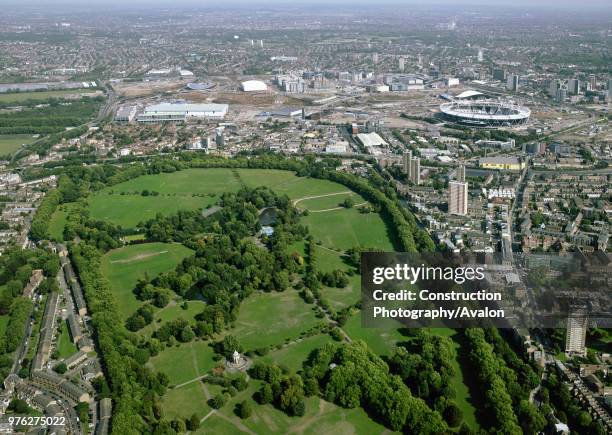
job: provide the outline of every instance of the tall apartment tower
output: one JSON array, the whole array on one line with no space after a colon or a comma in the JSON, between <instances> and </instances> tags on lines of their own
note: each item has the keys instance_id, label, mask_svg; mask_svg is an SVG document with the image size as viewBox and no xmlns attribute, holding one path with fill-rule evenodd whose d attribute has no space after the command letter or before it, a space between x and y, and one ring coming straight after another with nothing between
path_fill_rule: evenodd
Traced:
<instances>
[{"instance_id":1,"label":"tall apartment tower","mask_svg":"<svg viewBox=\"0 0 612 435\"><path fill-rule=\"evenodd\" d=\"M570 308L570 311L568 315L566 335L565 353L567 357L572 357L576 355L582 356L586 356L586 348L585 344L586 338L586 332L588 324L588 316L585 309Z\"/></svg>"},{"instance_id":2,"label":"tall apartment tower","mask_svg":"<svg viewBox=\"0 0 612 435\"><path fill-rule=\"evenodd\" d=\"M508 76L506 85L506 89L509 91L514 92L518 92L519 86L519 76L513 74Z\"/></svg>"},{"instance_id":3,"label":"tall apartment tower","mask_svg":"<svg viewBox=\"0 0 612 435\"><path fill-rule=\"evenodd\" d=\"M412 157L410 161L410 180L413 184L418 185L420 184L420 159L417 157Z\"/></svg>"},{"instance_id":4,"label":"tall apartment tower","mask_svg":"<svg viewBox=\"0 0 612 435\"><path fill-rule=\"evenodd\" d=\"M221 147L225 145L224 127L219 128L219 127L215 129L215 141L216 145Z\"/></svg>"},{"instance_id":5,"label":"tall apartment tower","mask_svg":"<svg viewBox=\"0 0 612 435\"><path fill-rule=\"evenodd\" d=\"M462 163L461 165L459 165L456 171L456 181L463 182L465 182L465 176L466 178L465 171L465 167Z\"/></svg>"},{"instance_id":6,"label":"tall apartment tower","mask_svg":"<svg viewBox=\"0 0 612 435\"><path fill-rule=\"evenodd\" d=\"M571 95L579 95L580 93L580 80L576 79L569 79L568 82L568 94Z\"/></svg>"},{"instance_id":7,"label":"tall apartment tower","mask_svg":"<svg viewBox=\"0 0 612 435\"><path fill-rule=\"evenodd\" d=\"M550 83L548 92L550 97L555 98L557 95L557 91L561 86L561 84L559 80L552 80Z\"/></svg>"},{"instance_id":8,"label":"tall apartment tower","mask_svg":"<svg viewBox=\"0 0 612 435\"><path fill-rule=\"evenodd\" d=\"M372 58L373 63L377 64L379 61L379 57L378 53L373 53Z\"/></svg>"},{"instance_id":9,"label":"tall apartment tower","mask_svg":"<svg viewBox=\"0 0 612 435\"><path fill-rule=\"evenodd\" d=\"M410 171L411 167L412 151L410 150L404 152L402 159L402 169L404 174L406 174L408 179L410 179Z\"/></svg>"},{"instance_id":10,"label":"tall apartment tower","mask_svg":"<svg viewBox=\"0 0 612 435\"><path fill-rule=\"evenodd\" d=\"M468 183L460 181L449 181L448 200L448 210L449 214L459 215L463 216L467 215L468 211Z\"/></svg>"},{"instance_id":11,"label":"tall apartment tower","mask_svg":"<svg viewBox=\"0 0 612 435\"><path fill-rule=\"evenodd\" d=\"M403 72L405 69L405 59L402 57L400 57L398 61L398 66L400 71Z\"/></svg>"},{"instance_id":12,"label":"tall apartment tower","mask_svg":"<svg viewBox=\"0 0 612 435\"><path fill-rule=\"evenodd\" d=\"M505 69L501 68L495 68L493 71L493 78L502 82L506 80L507 76Z\"/></svg>"}]
</instances>

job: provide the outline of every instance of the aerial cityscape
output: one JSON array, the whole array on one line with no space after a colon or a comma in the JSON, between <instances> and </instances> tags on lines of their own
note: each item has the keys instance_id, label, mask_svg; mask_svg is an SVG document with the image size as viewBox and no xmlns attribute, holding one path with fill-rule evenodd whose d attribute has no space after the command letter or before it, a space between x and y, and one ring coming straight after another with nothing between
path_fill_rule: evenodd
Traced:
<instances>
[{"instance_id":1,"label":"aerial cityscape","mask_svg":"<svg viewBox=\"0 0 612 435\"><path fill-rule=\"evenodd\" d=\"M612 3L595 0L581 2L521 1L505 5L482 1L404 1L222 2L176 1L9 1L0 15L0 433L31 434L573 434L612 434L612 26Z\"/></svg>"}]
</instances>

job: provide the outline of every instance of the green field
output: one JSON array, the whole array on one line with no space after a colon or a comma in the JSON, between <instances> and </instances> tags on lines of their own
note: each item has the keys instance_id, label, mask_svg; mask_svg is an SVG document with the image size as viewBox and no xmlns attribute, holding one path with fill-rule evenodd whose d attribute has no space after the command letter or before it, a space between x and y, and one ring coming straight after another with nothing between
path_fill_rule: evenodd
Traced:
<instances>
[{"instance_id":1,"label":"green field","mask_svg":"<svg viewBox=\"0 0 612 435\"><path fill-rule=\"evenodd\" d=\"M301 209L306 209L313 213L321 213L336 208L342 207L341 203L350 197L354 203L354 206L367 203L363 197L351 191L341 191L336 193L309 199L305 199L297 202L296 206Z\"/></svg>"},{"instance_id":2,"label":"green field","mask_svg":"<svg viewBox=\"0 0 612 435\"><path fill-rule=\"evenodd\" d=\"M169 215L181 210L194 210L215 203L223 192L235 191L243 184L250 187L267 186L279 194L286 194L293 200L341 192L351 192L345 187L334 182L303 177L298 177L290 171L243 169L236 170L212 168L214 169L189 169L172 173L142 176L101 190L89 197L89 207L93 218L112 222L125 228L135 227L138 223L152 218L158 213ZM384 248L392 246L389 242L382 243L387 231L381 218L376 214L361 215L356 209L329 212L313 213L308 218L315 226L328 219L335 223L330 233L340 230L347 239L341 246L351 247L356 244L374 242ZM307 209L312 205L320 210L337 206L338 200L346 198L347 193L341 195L300 200L297 205L306 204ZM142 196L141 191L146 190L160 192L158 196ZM340 221L347 218L355 223L343 226ZM363 198L353 193L356 204L363 202ZM355 237L367 228L366 234Z\"/></svg>"},{"instance_id":3,"label":"green field","mask_svg":"<svg viewBox=\"0 0 612 435\"><path fill-rule=\"evenodd\" d=\"M196 315L204 310L205 303L197 300L187 301L187 308L186 310L181 307L182 303L177 303L173 301L163 308L154 313L154 322L142 329L140 332L146 335L150 335L154 332L156 328L168 321L174 320L178 318L182 318L193 323Z\"/></svg>"},{"instance_id":4,"label":"green field","mask_svg":"<svg viewBox=\"0 0 612 435\"><path fill-rule=\"evenodd\" d=\"M302 369L302 365L312 351L323 346L327 343L333 341L327 333L305 338L290 344L278 350L274 351L258 359L260 360L279 365L283 365L289 368L292 372L296 372Z\"/></svg>"},{"instance_id":5,"label":"green field","mask_svg":"<svg viewBox=\"0 0 612 435\"><path fill-rule=\"evenodd\" d=\"M7 155L11 154L20 149L23 144L29 144L35 141L36 139L33 135L27 134L17 134L13 135L0 135L0 155Z\"/></svg>"},{"instance_id":6,"label":"green field","mask_svg":"<svg viewBox=\"0 0 612 435\"><path fill-rule=\"evenodd\" d=\"M251 398L253 394L262 384L258 381L251 380L248 388L231 399L228 403L208 417L195 434L224 434L228 433L271 434L314 434L318 435L331 433L341 435L357 434L370 435L394 433L370 419L363 409L359 408L348 409L342 408L316 397L306 398L306 414L302 417L290 417L270 405L256 405ZM241 419L235 415L233 411L237 403L246 400L250 400L253 406L253 413L248 419Z\"/></svg>"},{"instance_id":7,"label":"green field","mask_svg":"<svg viewBox=\"0 0 612 435\"><path fill-rule=\"evenodd\" d=\"M73 95L78 95L86 93L93 93L97 91L93 89L66 89L64 90L41 91L33 92L1 93L0 94L0 103L17 103L29 100L45 100L51 98L64 98Z\"/></svg>"},{"instance_id":8,"label":"green field","mask_svg":"<svg viewBox=\"0 0 612 435\"><path fill-rule=\"evenodd\" d=\"M195 381L179 388L169 389L161 400L162 407L166 418L187 418L194 414L204 417L211 409L206 401L219 392L219 387L208 385Z\"/></svg>"},{"instance_id":9,"label":"green field","mask_svg":"<svg viewBox=\"0 0 612 435\"><path fill-rule=\"evenodd\" d=\"M306 330L318 323L321 320L316 318L311 305L306 304L294 290L287 290L284 292L260 293L252 295L241 304L240 310L235 327L228 331L237 337L243 346L248 350L253 350L261 347L280 344L284 343L287 338L293 340L298 338L301 332Z\"/></svg>"},{"instance_id":10,"label":"green field","mask_svg":"<svg viewBox=\"0 0 612 435\"><path fill-rule=\"evenodd\" d=\"M365 246L390 251L394 251L390 230L383 221L379 214L375 213L361 214L356 207L351 209L341 209L318 213L311 213L302 220L307 224L316 241L320 241L324 247L345 250L357 246Z\"/></svg>"},{"instance_id":11,"label":"green field","mask_svg":"<svg viewBox=\"0 0 612 435\"><path fill-rule=\"evenodd\" d=\"M299 177L288 171L245 169L191 169L174 173L145 176L103 189L88 199L92 218L106 220L127 228L132 227L158 213L169 214L186 209L195 210L217 202L222 192L238 190L242 184L250 187L267 186L279 194L287 194L298 208L310 210L302 219L320 246L316 246L317 268L323 272L339 269L348 271L353 268L343 259L343 251L356 246L374 247L390 251L394 250L393 238L389 229L378 213L360 213L358 208L337 208L349 194L357 205L365 200L344 186L330 181ZM332 340L327 333L300 339L300 334L323 321L315 316L312 305L306 304L295 290L289 289L284 292L256 293L241 303L237 319L227 333L234 335L247 351L265 347L273 347L265 356L252 358L287 366L292 373L298 371L311 351ZM302 433L374 434L391 432L369 418L364 409L344 409L316 397L307 399L306 415L300 418L290 417L270 405L253 405L253 415L243 421L234 414L235 403L251 398L261 383L252 379L247 390L239 393L224 406L210 415L196 433ZM188 417L195 412L202 418L212 410L205 402L220 391L219 387L203 383L197 379L216 365L208 342L195 341L165 349L147 363L154 369L167 373L174 388L168 390L161 401L166 418ZM179 245L152 243L130 246L109 252L103 257L102 271L110 280L124 319L142 304L131 293L136 280L147 272L150 278L163 271L170 270L191 251ZM406 338L397 328L379 329L361 327L361 313L350 317L343 329L353 340L364 340L376 354L387 356ZM140 332L149 336L163 322L181 317L191 321L203 306L203 302L189 301L187 310L182 310L181 301L175 301L155 313L156 320ZM335 310L358 302L360 295L360 276L356 274L349 278L349 285L342 289L324 287L320 290ZM478 429L470 396L459 361L453 361L459 375L452 381L457 393L456 402L463 412L466 424ZM304 254L304 241L290 246L289 250ZM140 196L143 189L159 192L158 196Z\"/></svg>"},{"instance_id":12,"label":"green field","mask_svg":"<svg viewBox=\"0 0 612 435\"><path fill-rule=\"evenodd\" d=\"M200 341L194 341L189 343L181 344L172 348L168 348L149 360L149 364L156 370L165 372L169 377L171 385L178 385L192 380L203 375L215 366L213 359L213 350L209 347L208 342Z\"/></svg>"},{"instance_id":13,"label":"green field","mask_svg":"<svg viewBox=\"0 0 612 435\"><path fill-rule=\"evenodd\" d=\"M78 351L78 350L74 343L72 342L66 321L61 320L60 334L57 340L57 349L59 353L60 358L64 359L69 357Z\"/></svg>"},{"instance_id":14,"label":"green field","mask_svg":"<svg viewBox=\"0 0 612 435\"><path fill-rule=\"evenodd\" d=\"M155 217L158 212L167 215L173 214L181 210L195 210L217 202L221 194L225 192L238 190L239 184L229 169L189 169L173 173L168 173L142 176L114 186L103 189L90 197L89 204L92 217L102 220L106 220L127 228L135 227L138 223ZM140 193L145 190L160 192L159 196L141 196ZM193 194L203 195L205 196L193 196Z\"/></svg>"},{"instance_id":15,"label":"green field","mask_svg":"<svg viewBox=\"0 0 612 435\"><path fill-rule=\"evenodd\" d=\"M52 216L49 225L48 229L49 237L53 240L59 241L63 241L63 234L64 228L67 222L67 219L71 209L75 206L76 203L69 203L67 204L63 204L58 207Z\"/></svg>"},{"instance_id":16,"label":"green field","mask_svg":"<svg viewBox=\"0 0 612 435\"><path fill-rule=\"evenodd\" d=\"M191 250L179 244L155 243L148 243L144 244L131 245L110 251L103 256L101 263L101 271L110 282L113 293L118 303L119 311L123 318L127 318L142 304L133 293L134 286L139 278L144 278L146 273L151 280L161 272L172 271L181 260L192 254Z\"/></svg>"},{"instance_id":17,"label":"green field","mask_svg":"<svg viewBox=\"0 0 612 435\"><path fill-rule=\"evenodd\" d=\"M398 342L405 340L405 337L400 333L398 329L374 328L363 328L361 325L361 311L351 317L347 322L343 328L346 333L354 340L358 339L364 341L372 351L380 355L390 355L395 350Z\"/></svg>"},{"instance_id":18,"label":"green field","mask_svg":"<svg viewBox=\"0 0 612 435\"><path fill-rule=\"evenodd\" d=\"M297 177L292 171L286 171L259 169L238 169L237 172L242 182L248 187L266 186L270 188L278 194L285 194L294 200L300 199L311 196L317 196L332 193L348 191L349 189L342 185L331 181L317 179L306 177Z\"/></svg>"}]
</instances>

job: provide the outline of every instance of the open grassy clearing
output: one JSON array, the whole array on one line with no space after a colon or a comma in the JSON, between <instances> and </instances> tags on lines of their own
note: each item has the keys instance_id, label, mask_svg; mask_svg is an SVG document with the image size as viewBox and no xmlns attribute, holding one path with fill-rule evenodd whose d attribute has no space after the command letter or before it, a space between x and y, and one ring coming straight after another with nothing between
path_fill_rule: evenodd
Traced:
<instances>
[{"instance_id":1,"label":"open grassy clearing","mask_svg":"<svg viewBox=\"0 0 612 435\"><path fill-rule=\"evenodd\" d=\"M342 329L354 340L363 340L373 352L379 355L391 355L397 346L397 343L403 341L405 338L398 329L374 328L363 328L361 325L361 311L350 317Z\"/></svg>"},{"instance_id":2,"label":"open grassy clearing","mask_svg":"<svg viewBox=\"0 0 612 435\"><path fill-rule=\"evenodd\" d=\"M345 250L357 246L365 246L390 251L394 250L390 230L378 213L360 213L356 207L349 209L342 209L318 213L311 213L301 220L309 226L310 231L316 241L320 241L323 246L336 249Z\"/></svg>"},{"instance_id":3,"label":"open grassy clearing","mask_svg":"<svg viewBox=\"0 0 612 435\"><path fill-rule=\"evenodd\" d=\"M245 399L251 400L252 395L262 385L260 381L251 380L248 389L238 394L219 410L212 414L195 433L200 434L236 433L277 434L325 434L329 433L340 434L358 434L371 435L393 433L370 419L362 408L345 409L316 397L306 398L306 414L302 417L290 417L270 405L259 406L253 402L253 413L248 419L241 419L234 414L235 405Z\"/></svg>"},{"instance_id":4,"label":"open grassy clearing","mask_svg":"<svg viewBox=\"0 0 612 435\"><path fill-rule=\"evenodd\" d=\"M361 293L361 281L360 276L355 269L355 275L349 277L349 284L344 288L333 288L324 286L321 290L322 293L334 309L338 310L342 309L359 301ZM354 268L345 262L345 257L343 254L327 248L317 245L315 250L317 258L317 267L320 272L329 272L340 269L347 272ZM298 242L289 246L289 252L297 252L304 257L305 250L305 242Z\"/></svg>"},{"instance_id":5,"label":"open grassy clearing","mask_svg":"<svg viewBox=\"0 0 612 435\"><path fill-rule=\"evenodd\" d=\"M349 283L345 288L325 287L321 288L321 292L330 303L335 310L340 310L346 307L354 304L360 301L361 295L361 280L360 275L349 276Z\"/></svg>"},{"instance_id":6,"label":"open grassy clearing","mask_svg":"<svg viewBox=\"0 0 612 435\"><path fill-rule=\"evenodd\" d=\"M131 245L110 251L102 257L101 266L101 271L110 282L112 291L118 303L120 313L125 320L142 304L133 293L134 286L139 278L144 278L146 273L151 280L160 273L172 270L183 259L192 254L191 250L179 244L157 243L148 243L144 244Z\"/></svg>"},{"instance_id":7,"label":"open grassy clearing","mask_svg":"<svg viewBox=\"0 0 612 435\"><path fill-rule=\"evenodd\" d=\"M95 89L83 88L85 89L71 89L47 91L27 92L5 93L0 93L0 103L17 103L29 100L45 100L51 98L65 98L69 96L77 96L81 94L87 94L96 93Z\"/></svg>"},{"instance_id":8,"label":"open grassy clearing","mask_svg":"<svg viewBox=\"0 0 612 435\"><path fill-rule=\"evenodd\" d=\"M205 416L211 409L207 403L208 398L207 393L212 396L219 392L220 387L205 384L201 382L193 382L182 387L168 390L161 400L162 407L165 417L169 419L178 418L188 418L195 413L201 418Z\"/></svg>"},{"instance_id":9,"label":"open grassy clearing","mask_svg":"<svg viewBox=\"0 0 612 435\"><path fill-rule=\"evenodd\" d=\"M36 139L33 135L29 134L17 134L13 135L0 135L0 155L7 155L11 154L20 149L23 144L29 144L35 141Z\"/></svg>"},{"instance_id":10,"label":"open grassy clearing","mask_svg":"<svg viewBox=\"0 0 612 435\"><path fill-rule=\"evenodd\" d=\"M296 203L296 206L301 209L305 209L315 213L335 208L342 207L341 203L348 198L351 198L355 205L366 203L366 200L360 195L351 191L342 191L334 194L330 194L313 198L302 200Z\"/></svg>"},{"instance_id":11,"label":"open grassy clearing","mask_svg":"<svg viewBox=\"0 0 612 435\"><path fill-rule=\"evenodd\" d=\"M269 353L269 354L257 359L267 362L286 366L294 373L302 369L302 365L312 351L321 347L327 343L333 341L331 337L327 334L322 334L305 338L298 342L292 343L281 349Z\"/></svg>"},{"instance_id":12,"label":"open grassy clearing","mask_svg":"<svg viewBox=\"0 0 612 435\"><path fill-rule=\"evenodd\" d=\"M138 223L153 218L158 213L165 215L170 215L182 210L193 210L205 207L218 201L222 193L238 190L239 184L235 177L229 169L188 169L183 171L153 175L146 175L102 190L92 195L89 199L89 205L92 217L112 222L125 228L135 227ZM139 194L144 190L159 192L159 196L143 196Z\"/></svg>"},{"instance_id":13,"label":"open grassy clearing","mask_svg":"<svg viewBox=\"0 0 612 435\"><path fill-rule=\"evenodd\" d=\"M288 338L293 340L299 337L300 333L320 322L315 316L312 306L305 303L295 290L286 290L285 292L259 293L251 295L247 300L242 303L235 327L228 331L237 337L246 350L252 350L266 346L282 344Z\"/></svg>"},{"instance_id":14,"label":"open grassy clearing","mask_svg":"<svg viewBox=\"0 0 612 435\"><path fill-rule=\"evenodd\" d=\"M192 380L205 374L215 366L215 362L213 359L213 350L209 347L209 343L204 341L193 341L188 343L182 344L171 348L167 348L156 356L151 358L148 363L157 371L165 372L169 377L171 385L178 385Z\"/></svg>"},{"instance_id":15,"label":"open grassy clearing","mask_svg":"<svg viewBox=\"0 0 612 435\"><path fill-rule=\"evenodd\" d=\"M78 351L77 347L75 345L72 341L68 329L66 321L62 320L60 322L60 334L57 340L57 348L59 355L62 359L69 357Z\"/></svg>"},{"instance_id":16,"label":"open grassy clearing","mask_svg":"<svg viewBox=\"0 0 612 435\"><path fill-rule=\"evenodd\" d=\"M194 319L197 314L203 311L205 304L203 301L191 300L193 301L187 301L187 309L182 308L182 302L179 303L172 301L165 307L159 310L154 313L154 319L152 323L139 331L141 333L147 335L151 335L155 330L166 322L180 318L182 318L194 324Z\"/></svg>"},{"instance_id":17,"label":"open grassy clearing","mask_svg":"<svg viewBox=\"0 0 612 435\"><path fill-rule=\"evenodd\" d=\"M48 233L51 239L58 241L63 241L63 234L64 228L67 222L68 216L71 210L77 203L68 203L66 204L61 204L56 210L53 214L49 223Z\"/></svg>"},{"instance_id":18,"label":"open grassy clearing","mask_svg":"<svg viewBox=\"0 0 612 435\"><path fill-rule=\"evenodd\" d=\"M266 186L270 188L278 194L286 194L290 199L296 200L311 196L315 196L332 193L348 191L349 189L342 185L331 181L317 179L306 177L297 177L293 172L289 171L258 169L238 169L237 172L242 182L248 187Z\"/></svg>"}]
</instances>

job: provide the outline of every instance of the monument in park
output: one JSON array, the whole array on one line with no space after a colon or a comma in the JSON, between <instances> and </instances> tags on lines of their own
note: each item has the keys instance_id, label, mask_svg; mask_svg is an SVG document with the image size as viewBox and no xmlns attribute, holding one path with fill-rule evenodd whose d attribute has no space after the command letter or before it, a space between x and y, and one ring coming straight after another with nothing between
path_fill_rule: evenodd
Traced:
<instances>
[{"instance_id":1,"label":"monument in park","mask_svg":"<svg viewBox=\"0 0 612 435\"><path fill-rule=\"evenodd\" d=\"M244 371L248 369L250 365L250 361L243 355L242 355L235 349L230 358L226 359L226 369L231 372L236 371Z\"/></svg>"}]
</instances>

